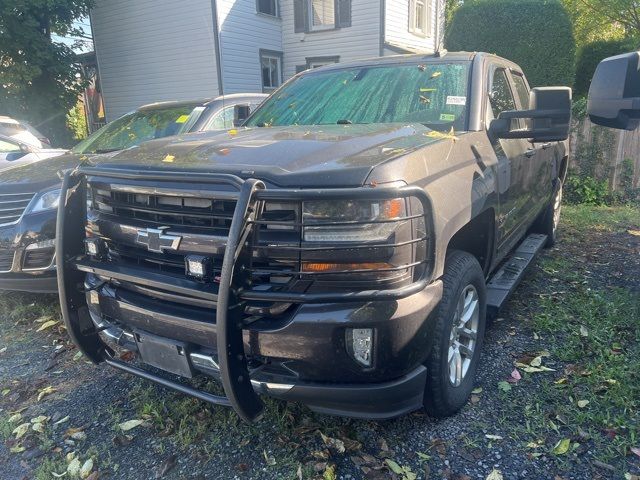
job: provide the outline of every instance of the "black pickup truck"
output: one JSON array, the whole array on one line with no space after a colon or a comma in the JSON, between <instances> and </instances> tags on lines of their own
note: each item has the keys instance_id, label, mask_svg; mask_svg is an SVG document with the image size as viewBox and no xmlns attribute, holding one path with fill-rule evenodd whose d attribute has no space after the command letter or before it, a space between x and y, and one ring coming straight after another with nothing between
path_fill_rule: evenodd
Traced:
<instances>
[{"instance_id":1,"label":"black pickup truck","mask_svg":"<svg viewBox=\"0 0 640 480\"><path fill-rule=\"evenodd\" d=\"M214 404L233 407L244 420L255 421L263 409L258 393L302 403L319 412L373 419L391 418L424 407L434 416L451 415L465 404L473 386L488 314L502 305L537 252L555 240L568 155L566 144L570 119L571 89L564 87L530 89L522 70L510 61L485 53L444 53L426 56L389 57L326 67L296 75L261 105L241 127L217 134L197 133L147 143L111 158L82 165L64 176L57 226L57 273L62 308L69 335L87 357ZM205 374L220 379L225 395L213 395L179 378ZM138 362L122 361L119 350L135 351Z\"/></svg>"}]
</instances>

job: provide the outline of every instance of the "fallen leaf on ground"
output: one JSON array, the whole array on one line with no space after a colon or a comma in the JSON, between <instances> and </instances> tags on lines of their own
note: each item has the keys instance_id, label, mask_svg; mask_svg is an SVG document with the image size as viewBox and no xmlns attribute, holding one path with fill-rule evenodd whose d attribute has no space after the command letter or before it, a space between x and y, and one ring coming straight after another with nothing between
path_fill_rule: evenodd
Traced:
<instances>
[{"instance_id":1,"label":"fallen leaf on ground","mask_svg":"<svg viewBox=\"0 0 640 480\"><path fill-rule=\"evenodd\" d=\"M509 392L512 388L510 384L506 381L501 381L496 385L498 385L498 389L503 392Z\"/></svg>"},{"instance_id":2,"label":"fallen leaf on ground","mask_svg":"<svg viewBox=\"0 0 640 480\"><path fill-rule=\"evenodd\" d=\"M82 466L78 458L74 458L69 464L67 467L67 474L68 472L71 477L77 477L79 474Z\"/></svg>"},{"instance_id":3,"label":"fallen leaf on ground","mask_svg":"<svg viewBox=\"0 0 640 480\"><path fill-rule=\"evenodd\" d=\"M557 455L562 455L566 454L569 450L571 443L570 439L565 438L557 442L553 449L553 453Z\"/></svg>"},{"instance_id":4,"label":"fallen leaf on ground","mask_svg":"<svg viewBox=\"0 0 640 480\"><path fill-rule=\"evenodd\" d=\"M482 393L483 390L482 387L476 387L478 388L474 388L471 393L474 394L478 394Z\"/></svg>"},{"instance_id":5,"label":"fallen leaf on ground","mask_svg":"<svg viewBox=\"0 0 640 480\"><path fill-rule=\"evenodd\" d=\"M630 229L628 229L627 232L632 235L636 236L640 236L640 230Z\"/></svg>"},{"instance_id":6,"label":"fallen leaf on ground","mask_svg":"<svg viewBox=\"0 0 640 480\"><path fill-rule=\"evenodd\" d=\"M580 336L584 337L588 337L589 333L588 334L588 330L585 326L581 325L580 328Z\"/></svg>"},{"instance_id":7,"label":"fallen leaf on ground","mask_svg":"<svg viewBox=\"0 0 640 480\"><path fill-rule=\"evenodd\" d=\"M42 324L36 331L36 332L40 332L45 330L59 323L58 321L54 320L49 320Z\"/></svg>"},{"instance_id":8,"label":"fallen leaf on ground","mask_svg":"<svg viewBox=\"0 0 640 480\"><path fill-rule=\"evenodd\" d=\"M119 428L123 431L128 431L141 425L144 423L144 420L138 419L133 419L119 424Z\"/></svg>"},{"instance_id":9,"label":"fallen leaf on ground","mask_svg":"<svg viewBox=\"0 0 640 480\"><path fill-rule=\"evenodd\" d=\"M25 435L25 434L29 429L31 425L30 423L23 423L14 429L11 433L15 435L16 439L18 439Z\"/></svg>"},{"instance_id":10,"label":"fallen leaf on ground","mask_svg":"<svg viewBox=\"0 0 640 480\"><path fill-rule=\"evenodd\" d=\"M11 423L16 423L22 419L22 417L21 413L16 413L9 417L8 422Z\"/></svg>"},{"instance_id":11,"label":"fallen leaf on ground","mask_svg":"<svg viewBox=\"0 0 640 480\"><path fill-rule=\"evenodd\" d=\"M329 437L320 432L321 437L325 445L335 450L339 453L344 453L346 449L343 441L335 438Z\"/></svg>"},{"instance_id":12,"label":"fallen leaf on ground","mask_svg":"<svg viewBox=\"0 0 640 480\"><path fill-rule=\"evenodd\" d=\"M116 435L113 439L113 443L117 446L125 446L129 444L130 444L134 437L130 435Z\"/></svg>"},{"instance_id":13,"label":"fallen leaf on ground","mask_svg":"<svg viewBox=\"0 0 640 480\"><path fill-rule=\"evenodd\" d=\"M156 474L156 479L162 478L166 474L172 469L173 469L176 464L176 455L171 455L165 459L160 466Z\"/></svg>"},{"instance_id":14,"label":"fallen leaf on ground","mask_svg":"<svg viewBox=\"0 0 640 480\"><path fill-rule=\"evenodd\" d=\"M503 480L503 476L501 471L494 468L489 474L486 478L486 480Z\"/></svg>"},{"instance_id":15,"label":"fallen leaf on ground","mask_svg":"<svg viewBox=\"0 0 640 480\"><path fill-rule=\"evenodd\" d=\"M487 434L484 436L488 439L493 440L502 440L503 438L504 437L497 435Z\"/></svg>"},{"instance_id":16,"label":"fallen leaf on ground","mask_svg":"<svg viewBox=\"0 0 640 480\"><path fill-rule=\"evenodd\" d=\"M52 393L56 391L56 389L55 388L51 386L47 386L39 391L37 398L37 401L41 401L43 397Z\"/></svg>"},{"instance_id":17,"label":"fallen leaf on ground","mask_svg":"<svg viewBox=\"0 0 640 480\"><path fill-rule=\"evenodd\" d=\"M73 360L76 361L83 357L83 353L80 351L79 351L74 354Z\"/></svg>"},{"instance_id":18,"label":"fallen leaf on ground","mask_svg":"<svg viewBox=\"0 0 640 480\"><path fill-rule=\"evenodd\" d=\"M589 400L579 400L577 403L578 407L580 408L584 408L589 404Z\"/></svg>"},{"instance_id":19,"label":"fallen leaf on ground","mask_svg":"<svg viewBox=\"0 0 640 480\"><path fill-rule=\"evenodd\" d=\"M65 417L55 422L54 425L56 425L56 426L66 422L71 418L68 416Z\"/></svg>"},{"instance_id":20,"label":"fallen leaf on ground","mask_svg":"<svg viewBox=\"0 0 640 480\"><path fill-rule=\"evenodd\" d=\"M336 476L335 467L334 465L328 465L325 470L323 474L323 480L336 480Z\"/></svg>"},{"instance_id":21,"label":"fallen leaf on ground","mask_svg":"<svg viewBox=\"0 0 640 480\"><path fill-rule=\"evenodd\" d=\"M640 457L640 447L631 447L630 450L632 453L639 457Z\"/></svg>"},{"instance_id":22,"label":"fallen leaf on ground","mask_svg":"<svg viewBox=\"0 0 640 480\"><path fill-rule=\"evenodd\" d=\"M506 381L508 381L511 383L516 383L522 379L522 377L520 373L516 367L512 372L510 378Z\"/></svg>"},{"instance_id":23,"label":"fallen leaf on ground","mask_svg":"<svg viewBox=\"0 0 640 480\"><path fill-rule=\"evenodd\" d=\"M82 466L80 469L79 474L81 479L86 479L91 473L93 469L94 464L92 459L90 457Z\"/></svg>"},{"instance_id":24,"label":"fallen leaf on ground","mask_svg":"<svg viewBox=\"0 0 640 480\"><path fill-rule=\"evenodd\" d=\"M59 478L63 477L67 475L67 471L64 472L60 474L55 472L51 472L51 473L55 478Z\"/></svg>"},{"instance_id":25,"label":"fallen leaf on ground","mask_svg":"<svg viewBox=\"0 0 640 480\"><path fill-rule=\"evenodd\" d=\"M270 455L267 454L266 450L263 450L263 456L267 465L272 466L276 465L276 460L274 456Z\"/></svg>"}]
</instances>

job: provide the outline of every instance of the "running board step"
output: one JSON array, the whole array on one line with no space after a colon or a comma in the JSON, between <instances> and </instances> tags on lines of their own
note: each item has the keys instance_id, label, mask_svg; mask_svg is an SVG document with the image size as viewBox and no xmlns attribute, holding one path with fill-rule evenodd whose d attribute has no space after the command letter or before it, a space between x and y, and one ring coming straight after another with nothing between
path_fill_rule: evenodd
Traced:
<instances>
[{"instance_id":1,"label":"running board step","mask_svg":"<svg viewBox=\"0 0 640 480\"><path fill-rule=\"evenodd\" d=\"M527 269L544 246L547 240L547 236L540 234L530 234L519 245L508 260L504 262L500 269L491 277L487 285L487 312L490 317L495 317L503 306L522 279Z\"/></svg>"}]
</instances>

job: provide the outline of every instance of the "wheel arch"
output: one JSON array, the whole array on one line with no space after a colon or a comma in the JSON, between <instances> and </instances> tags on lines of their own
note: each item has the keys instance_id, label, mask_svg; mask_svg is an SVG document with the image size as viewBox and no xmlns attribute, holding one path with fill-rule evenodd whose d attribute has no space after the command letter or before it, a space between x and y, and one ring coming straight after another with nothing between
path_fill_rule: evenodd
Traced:
<instances>
[{"instance_id":1,"label":"wheel arch","mask_svg":"<svg viewBox=\"0 0 640 480\"><path fill-rule=\"evenodd\" d=\"M449 240L446 250L447 254L454 250L458 250L466 252L474 256L478 261L485 274L488 274L493 260L493 249L495 234L495 210L492 208L488 208L463 225Z\"/></svg>"}]
</instances>

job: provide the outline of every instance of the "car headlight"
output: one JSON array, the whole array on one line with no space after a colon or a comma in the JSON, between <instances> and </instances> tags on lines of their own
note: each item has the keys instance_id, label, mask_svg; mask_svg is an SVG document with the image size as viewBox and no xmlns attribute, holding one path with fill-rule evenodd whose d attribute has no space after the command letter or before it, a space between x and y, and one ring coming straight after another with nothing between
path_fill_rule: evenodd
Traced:
<instances>
[{"instance_id":1,"label":"car headlight","mask_svg":"<svg viewBox=\"0 0 640 480\"><path fill-rule=\"evenodd\" d=\"M60 195L61 189L57 188L58 189L49 190L41 193L36 196L27 209L26 213L37 213L43 211L57 209L59 204Z\"/></svg>"},{"instance_id":2,"label":"car headlight","mask_svg":"<svg viewBox=\"0 0 640 480\"><path fill-rule=\"evenodd\" d=\"M310 201L303 204L304 241L311 242L369 242L385 240L397 230L404 221L406 208L404 199L374 200Z\"/></svg>"}]
</instances>

